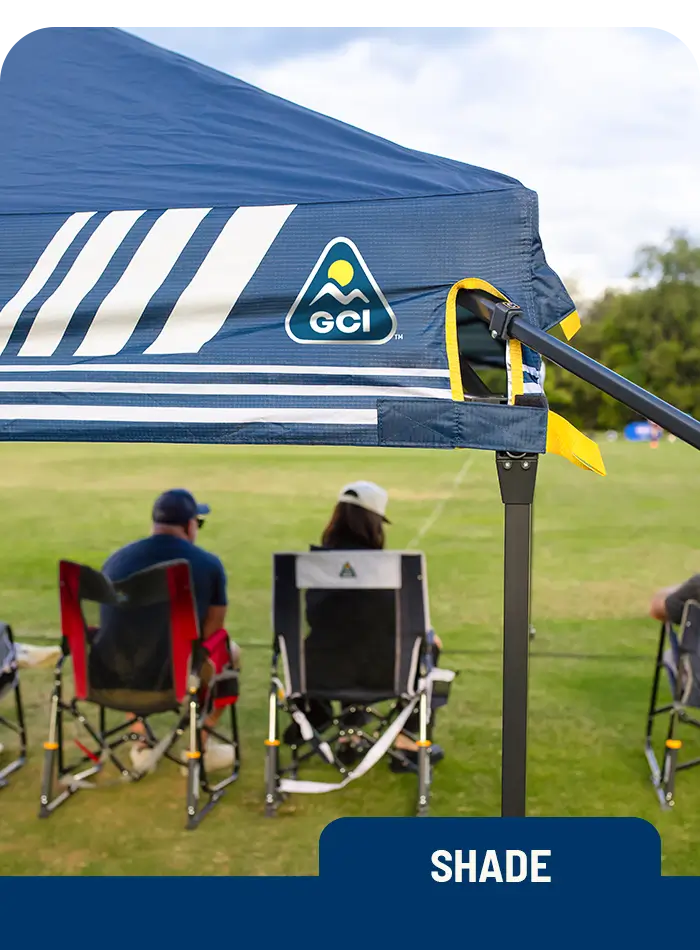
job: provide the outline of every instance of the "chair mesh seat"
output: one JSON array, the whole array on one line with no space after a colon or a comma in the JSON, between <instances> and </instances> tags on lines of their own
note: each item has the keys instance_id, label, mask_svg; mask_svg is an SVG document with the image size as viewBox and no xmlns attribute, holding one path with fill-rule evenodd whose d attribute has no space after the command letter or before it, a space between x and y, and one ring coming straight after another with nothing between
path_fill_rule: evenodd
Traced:
<instances>
[{"instance_id":1,"label":"chair mesh seat","mask_svg":"<svg viewBox=\"0 0 700 950\"><path fill-rule=\"evenodd\" d=\"M157 691L122 689L105 689L91 688L87 696L87 701L109 709L133 713L142 716L147 716L165 712L176 711L180 708L173 690Z\"/></svg>"}]
</instances>

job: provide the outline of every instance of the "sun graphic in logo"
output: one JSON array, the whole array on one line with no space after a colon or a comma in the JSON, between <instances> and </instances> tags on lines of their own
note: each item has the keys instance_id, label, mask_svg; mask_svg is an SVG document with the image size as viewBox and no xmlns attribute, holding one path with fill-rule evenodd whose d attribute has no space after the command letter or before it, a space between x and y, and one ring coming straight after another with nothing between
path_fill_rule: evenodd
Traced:
<instances>
[{"instance_id":1,"label":"sun graphic in logo","mask_svg":"<svg viewBox=\"0 0 700 950\"><path fill-rule=\"evenodd\" d=\"M328 277L333 280L342 287L350 283L354 276L354 269L350 262L343 260L336 260L328 269Z\"/></svg>"}]
</instances>

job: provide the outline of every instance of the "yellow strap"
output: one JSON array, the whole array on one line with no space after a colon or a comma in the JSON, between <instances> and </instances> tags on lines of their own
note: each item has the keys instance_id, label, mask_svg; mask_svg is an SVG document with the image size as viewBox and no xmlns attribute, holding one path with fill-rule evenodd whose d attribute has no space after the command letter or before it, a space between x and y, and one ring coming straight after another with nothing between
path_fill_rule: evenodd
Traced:
<instances>
[{"instance_id":1,"label":"yellow strap","mask_svg":"<svg viewBox=\"0 0 700 950\"><path fill-rule=\"evenodd\" d=\"M606 471L600 450L597 444L582 433L562 417L549 410L548 419L546 449L547 453L557 454L565 458L582 469L592 471L605 477Z\"/></svg>"},{"instance_id":2,"label":"yellow strap","mask_svg":"<svg viewBox=\"0 0 700 950\"><path fill-rule=\"evenodd\" d=\"M548 421L546 451L563 457L579 467L604 476L606 471L598 445L557 414L549 410ZM452 400L465 401L461 377L456 319L456 301L459 290L483 290L506 302L511 303L505 296L488 282L478 278L466 278L454 284L449 291L446 304L446 345L451 386ZM516 396L523 394L524 389L522 347L519 341L509 340L510 376L510 403L513 404ZM574 311L560 322L567 339L571 339L581 326L579 314Z\"/></svg>"},{"instance_id":3,"label":"yellow strap","mask_svg":"<svg viewBox=\"0 0 700 950\"><path fill-rule=\"evenodd\" d=\"M568 341L571 340L581 327L581 321L578 312L574 310L560 322L560 325Z\"/></svg>"},{"instance_id":4,"label":"yellow strap","mask_svg":"<svg viewBox=\"0 0 700 950\"><path fill-rule=\"evenodd\" d=\"M515 402L515 397L524 394L524 388L522 346L520 342L512 339L508 341L510 364L510 397L509 402L512 406Z\"/></svg>"},{"instance_id":5,"label":"yellow strap","mask_svg":"<svg viewBox=\"0 0 700 950\"><path fill-rule=\"evenodd\" d=\"M454 284L449 291L446 303L445 327L446 337L446 346L451 387L451 393L453 401L464 401L464 393L462 383L456 317L456 301L459 290L483 290L502 300L509 302L506 297L488 282L478 278L466 278Z\"/></svg>"}]
</instances>

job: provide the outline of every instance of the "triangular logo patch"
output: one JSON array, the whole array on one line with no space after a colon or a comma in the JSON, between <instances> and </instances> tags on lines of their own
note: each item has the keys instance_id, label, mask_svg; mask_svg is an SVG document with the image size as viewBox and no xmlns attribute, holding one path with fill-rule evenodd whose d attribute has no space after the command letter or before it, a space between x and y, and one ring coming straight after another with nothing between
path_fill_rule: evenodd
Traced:
<instances>
[{"instance_id":1,"label":"triangular logo patch","mask_svg":"<svg viewBox=\"0 0 700 950\"><path fill-rule=\"evenodd\" d=\"M349 562L345 562L340 572L340 578L354 578L357 576L356 573Z\"/></svg>"},{"instance_id":2,"label":"triangular logo patch","mask_svg":"<svg viewBox=\"0 0 700 950\"><path fill-rule=\"evenodd\" d=\"M337 237L328 244L318 259L311 273L286 317L286 331L294 341L304 344L382 344L393 338L398 323L392 310L355 244L347 238Z\"/></svg>"}]
</instances>

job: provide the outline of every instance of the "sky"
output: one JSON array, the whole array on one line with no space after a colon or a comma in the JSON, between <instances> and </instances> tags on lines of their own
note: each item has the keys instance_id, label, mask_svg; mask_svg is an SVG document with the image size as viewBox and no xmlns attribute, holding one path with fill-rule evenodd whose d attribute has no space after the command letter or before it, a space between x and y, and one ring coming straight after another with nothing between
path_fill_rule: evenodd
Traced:
<instances>
[{"instance_id":1,"label":"sky","mask_svg":"<svg viewBox=\"0 0 700 950\"><path fill-rule=\"evenodd\" d=\"M540 231L548 260L581 303L610 286L627 286L638 246L663 241L671 228L683 230L700 241L700 69L687 47L673 35L656 29L606 28L126 28L145 39L233 75L263 89L410 147L504 172L540 194Z\"/></svg>"}]
</instances>

